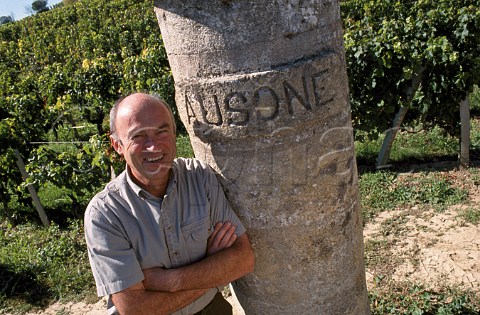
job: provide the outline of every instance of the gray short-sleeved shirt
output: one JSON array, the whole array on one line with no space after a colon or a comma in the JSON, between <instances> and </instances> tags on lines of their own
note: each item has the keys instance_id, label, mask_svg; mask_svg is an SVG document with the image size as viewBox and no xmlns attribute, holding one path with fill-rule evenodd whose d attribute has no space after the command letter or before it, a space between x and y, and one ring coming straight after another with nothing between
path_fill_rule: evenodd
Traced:
<instances>
[{"instance_id":1,"label":"gray short-sleeved shirt","mask_svg":"<svg viewBox=\"0 0 480 315\"><path fill-rule=\"evenodd\" d=\"M143 280L144 276L142 270L154 267L175 268L194 263L204 258L206 254L207 240L216 223L229 221L237 226L236 233L240 236L245 232L245 228L230 207L214 172L200 160L179 158L174 161L166 194L163 198L157 198L145 191L132 181L127 171L122 173L91 200L85 214L85 232L89 257L99 296L109 295L123 290ZM191 314L199 311L207 305L219 289L213 288L204 295L183 309L173 314Z\"/></svg>"}]
</instances>

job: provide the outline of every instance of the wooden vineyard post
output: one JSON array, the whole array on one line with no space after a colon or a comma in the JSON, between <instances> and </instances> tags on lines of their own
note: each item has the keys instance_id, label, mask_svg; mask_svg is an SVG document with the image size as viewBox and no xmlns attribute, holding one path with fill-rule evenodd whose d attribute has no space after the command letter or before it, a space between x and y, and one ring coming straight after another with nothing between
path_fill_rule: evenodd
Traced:
<instances>
[{"instance_id":1,"label":"wooden vineyard post","mask_svg":"<svg viewBox=\"0 0 480 315\"><path fill-rule=\"evenodd\" d=\"M49 222L47 215L41 203L37 193L33 185L34 184L28 184L27 187L33 201L35 207L40 217L42 223L44 227L48 227L50 223ZM16 163L20 171L22 176L25 181L27 180L29 176L27 172L26 171L25 165L22 157L18 149L14 149L14 153L16 157L17 158Z\"/></svg>"}]
</instances>

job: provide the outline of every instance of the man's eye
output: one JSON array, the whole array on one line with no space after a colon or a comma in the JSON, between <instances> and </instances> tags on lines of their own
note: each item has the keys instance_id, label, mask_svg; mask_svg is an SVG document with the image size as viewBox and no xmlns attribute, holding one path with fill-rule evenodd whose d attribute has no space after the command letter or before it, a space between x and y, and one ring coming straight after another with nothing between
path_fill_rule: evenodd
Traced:
<instances>
[{"instance_id":1,"label":"man's eye","mask_svg":"<svg viewBox=\"0 0 480 315\"><path fill-rule=\"evenodd\" d=\"M134 135L130 138L133 140L138 140L142 138L142 135L138 134Z\"/></svg>"}]
</instances>

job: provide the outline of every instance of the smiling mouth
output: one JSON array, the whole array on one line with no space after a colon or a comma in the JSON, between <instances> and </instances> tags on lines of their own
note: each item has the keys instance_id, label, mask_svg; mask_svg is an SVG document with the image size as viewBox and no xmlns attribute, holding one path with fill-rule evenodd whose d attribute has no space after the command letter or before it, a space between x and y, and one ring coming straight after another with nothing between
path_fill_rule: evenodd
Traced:
<instances>
[{"instance_id":1,"label":"smiling mouth","mask_svg":"<svg viewBox=\"0 0 480 315\"><path fill-rule=\"evenodd\" d=\"M164 154L161 155L157 157L145 158L145 161L151 163L153 163L158 162L162 160L164 156Z\"/></svg>"}]
</instances>

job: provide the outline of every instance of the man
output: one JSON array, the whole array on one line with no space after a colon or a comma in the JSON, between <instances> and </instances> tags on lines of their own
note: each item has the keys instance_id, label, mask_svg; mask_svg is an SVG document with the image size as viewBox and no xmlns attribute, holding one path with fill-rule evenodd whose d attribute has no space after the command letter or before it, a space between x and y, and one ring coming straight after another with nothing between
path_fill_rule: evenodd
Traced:
<instances>
[{"instance_id":1,"label":"man","mask_svg":"<svg viewBox=\"0 0 480 315\"><path fill-rule=\"evenodd\" d=\"M171 110L163 101L151 95L136 93L116 102L110 113L111 145L126 161L126 170L106 186L106 188L92 199L85 213L85 231L89 257L99 296L109 296L109 314L231 314L231 307L222 297L218 288L253 271L254 255L243 225L228 204L222 189L211 169L203 163L194 159L176 159L175 124Z\"/></svg>"}]
</instances>

